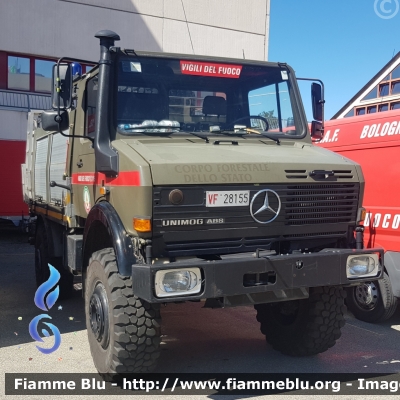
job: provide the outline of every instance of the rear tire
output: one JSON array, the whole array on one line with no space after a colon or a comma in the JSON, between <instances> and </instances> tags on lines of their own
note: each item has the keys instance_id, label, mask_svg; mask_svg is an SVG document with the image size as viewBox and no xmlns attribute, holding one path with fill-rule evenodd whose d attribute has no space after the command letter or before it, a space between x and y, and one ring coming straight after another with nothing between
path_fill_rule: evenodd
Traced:
<instances>
[{"instance_id":1,"label":"rear tire","mask_svg":"<svg viewBox=\"0 0 400 400\"><path fill-rule=\"evenodd\" d=\"M61 258L50 258L48 251L48 242L46 230L44 224L40 223L37 227L35 243L35 271L36 285L38 287L49 279L50 275L48 264L50 264L57 269L60 274L60 279L58 283L60 291L59 298L64 299L71 297L73 290L73 282L74 278L71 273L63 268Z\"/></svg>"},{"instance_id":2,"label":"rear tire","mask_svg":"<svg viewBox=\"0 0 400 400\"><path fill-rule=\"evenodd\" d=\"M344 314L346 308L344 304L345 292L341 287L321 287L310 289L309 299L256 305L257 319L261 325L261 331L266 337L267 342L271 344L274 349L291 356L307 356L319 354L331 348L341 336L341 328L345 325Z\"/></svg>"},{"instance_id":3,"label":"rear tire","mask_svg":"<svg viewBox=\"0 0 400 400\"><path fill-rule=\"evenodd\" d=\"M114 378L114 374L148 372L152 371L156 366L157 360L160 354L160 305L148 303L134 295L132 288L132 281L130 277L121 276L118 272L115 254L113 248L106 248L92 254L87 271L85 289L85 304L86 322L90 347L93 360L98 371L105 379L110 380Z\"/></svg>"},{"instance_id":4,"label":"rear tire","mask_svg":"<svg viewBox=\"0 0 400 400\"><path fill-rule=\"evenodd\" d=\"M348 294L347 301L348 308L356 318L362 321L371 323L384 321L388 319L393 315L397 308L398 303L398 299L393 295L392 288L389 277L385 272L382 280L377 281L365 282L358 286L351 287L346 289Z\"/></svg>"}]
</instances>

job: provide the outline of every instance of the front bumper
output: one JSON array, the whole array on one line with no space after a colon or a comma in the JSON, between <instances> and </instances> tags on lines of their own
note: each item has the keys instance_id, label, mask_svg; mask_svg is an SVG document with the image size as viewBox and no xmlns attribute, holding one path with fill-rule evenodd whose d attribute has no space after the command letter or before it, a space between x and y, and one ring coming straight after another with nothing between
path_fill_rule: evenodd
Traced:
<instances>
[{"instance_id":1,"label":"front bumper","mask_svg":"<svg viewBox=\"0 0 400 400\"><path fill-rule=\"evenodd\" d=\"M308 254L299 253L284 255L265 255L261 252L258 258L255 254L245 253L223 256L221 260L207 261L196 258L165 264L136 264L132 266L132 275L133 291L138 297L151 303L158 303L221 298L228 299L223 304L230 305L253 304L296 299L308 297L308 288L327 286L348 286L360 282L381 279L383 271L382 266L378 275L374 277L347 279L346 268L347 257L351 255L372 254L379 254L381 266L383 265L383 249L367 249L363 250L347 249L325 249L321 252ZM200 293L194 295L157 298L155 294L154 284L156 272L160 270L194 268L198 267L202 271L203 283ZM244 281L250 274L269 274L274 277L270 283L251 286L245 286Z\"/></svg>"}]
</instances>

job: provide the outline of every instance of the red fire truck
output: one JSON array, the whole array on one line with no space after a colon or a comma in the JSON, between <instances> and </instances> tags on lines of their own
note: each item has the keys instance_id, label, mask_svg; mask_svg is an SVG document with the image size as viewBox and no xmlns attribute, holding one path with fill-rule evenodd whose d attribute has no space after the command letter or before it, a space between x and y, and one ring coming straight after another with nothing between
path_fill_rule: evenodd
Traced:
<instances>
[{"instance_id":1,"label":"red fire truck","mask_svg":"<svg viewBox=\"0 0 400 400\"><path fill-rule=\"evenodd\" d=\"M385 271L384 280L367 282L359 286L348 289L347 306L358 319L368 322L382 321L391 317L396 310L400 291L400 143L400 110L391 111L326 121L325 126L325 133L323 139L317 144L361 164L366 181L364 203L367 213L364 223L364 247L383 247L385 251L384 263Z\"/></svg>"}]
</instances>

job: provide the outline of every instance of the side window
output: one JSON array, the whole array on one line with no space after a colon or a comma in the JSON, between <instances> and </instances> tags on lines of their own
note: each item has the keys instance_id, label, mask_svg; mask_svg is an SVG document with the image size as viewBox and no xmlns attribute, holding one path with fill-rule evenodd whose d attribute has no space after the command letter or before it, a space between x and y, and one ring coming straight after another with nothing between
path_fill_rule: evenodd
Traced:
<instances>
[{"instance_id":1,"label":"side window","mask_svg":"<svg viewBox=\"0 0 400 400\"><path fill-rule=\"evenodd\" d=\"M283 130L290 130L294 129L295 122L294 121L294 115L291 103L290 95L289 90L289 85L287 81L278 83L278 94L280 109L280 116L281 125Z\"/></svg>"},{"instance_id":2,"label":"side window","mask_svg":"<svg viewBox=\"0 0 400 400\"><path fill-rule=\"evenodd\" d=\"M269 123L269 128L274 129L278 128L278 107L276 91L276 84L272 84L255 90L250 91L248 95L249 107L249 114L256 116L261 116L267 119ZM259 119L255 119L251 121L253 127L259 127L264 129L264 127L259 125L263 122Z\"/></svg>"},{"instance_id":3,"label":"side window","mask_svg":"<svg viewBox=\"0 0 400 400\"><path fill-rule=\"evenodd\" d=\"M46 92L51 93L52 77L52 73L54 62L45 60L35 60L35 91L42 92Z\"/></svg>"},{"instance_id":4,"label":"side window","mask_svg":"<svg viewBox=\"0 0 400 400\"><path fill-rule=\"evenodd\" d=\"M360 108L356 109L356 115L365 115L365 107Z\"/></svg>"},{"instance_id":5,"label":"side window","mask_svg":"<svg viewBox=\"0 0 400 400\"><path fill-rule=\"evenodd\" d=\"M98 77L96 76L88 81L86 88L86 124L85 131L86 135L90 136L94 136L95 126L95 118L97 102L98 92Z\"/></svg>"},{"instance_id":6,"label":"side window","mask_svg":"<svg viewBox=\"0 0 400 400\"><path fill-rule=\"evenodd\" d=\"M374 99L378 97L378 86L377 86L365 96L361 99L363 100L367 100Z\"/></svg>"},{"instance_id":7,"label":"side window","mask_svg":"<svg viewBox=\"0 0 400 400\"><path fill-rule=\"evenodd\" d=\"M30 90L30 59L22 57L8 56L8 89L12 89L23 90L27 91Z\"/></svg>"},{"instance_id":8,"label":"side window","mask_svg":"<svg viewBox=\"0 0 400 400\"><path fill-rule=\"evenodd\" d=\"M268 120L269 131L286 131L295 127L294 126L293 111L291 105L288 83L284 81L250 91L248 95L249 107L250 115L263 117ZM252 126L263 128L263 127L259 125L264 123L258 119L252 119Z\"/></svg>"}]
</instances>

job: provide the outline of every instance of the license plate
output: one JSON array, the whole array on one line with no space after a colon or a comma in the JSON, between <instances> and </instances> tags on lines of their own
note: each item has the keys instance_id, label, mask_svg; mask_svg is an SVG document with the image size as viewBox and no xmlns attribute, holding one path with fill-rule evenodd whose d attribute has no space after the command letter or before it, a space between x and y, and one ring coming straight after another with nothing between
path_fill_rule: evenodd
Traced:
<instances>
[{"instance_id":1,"label":"license plate","mask_svg":"<svg viewBox=\"0 0 400 400\"><path fill-rule=\"evenodd\" d=\"M250 201L250 191L218 191L214 192L208 191L206 193L206 207L218 207L241 206L248 206Z\"/></svg>"}]
</instances>

